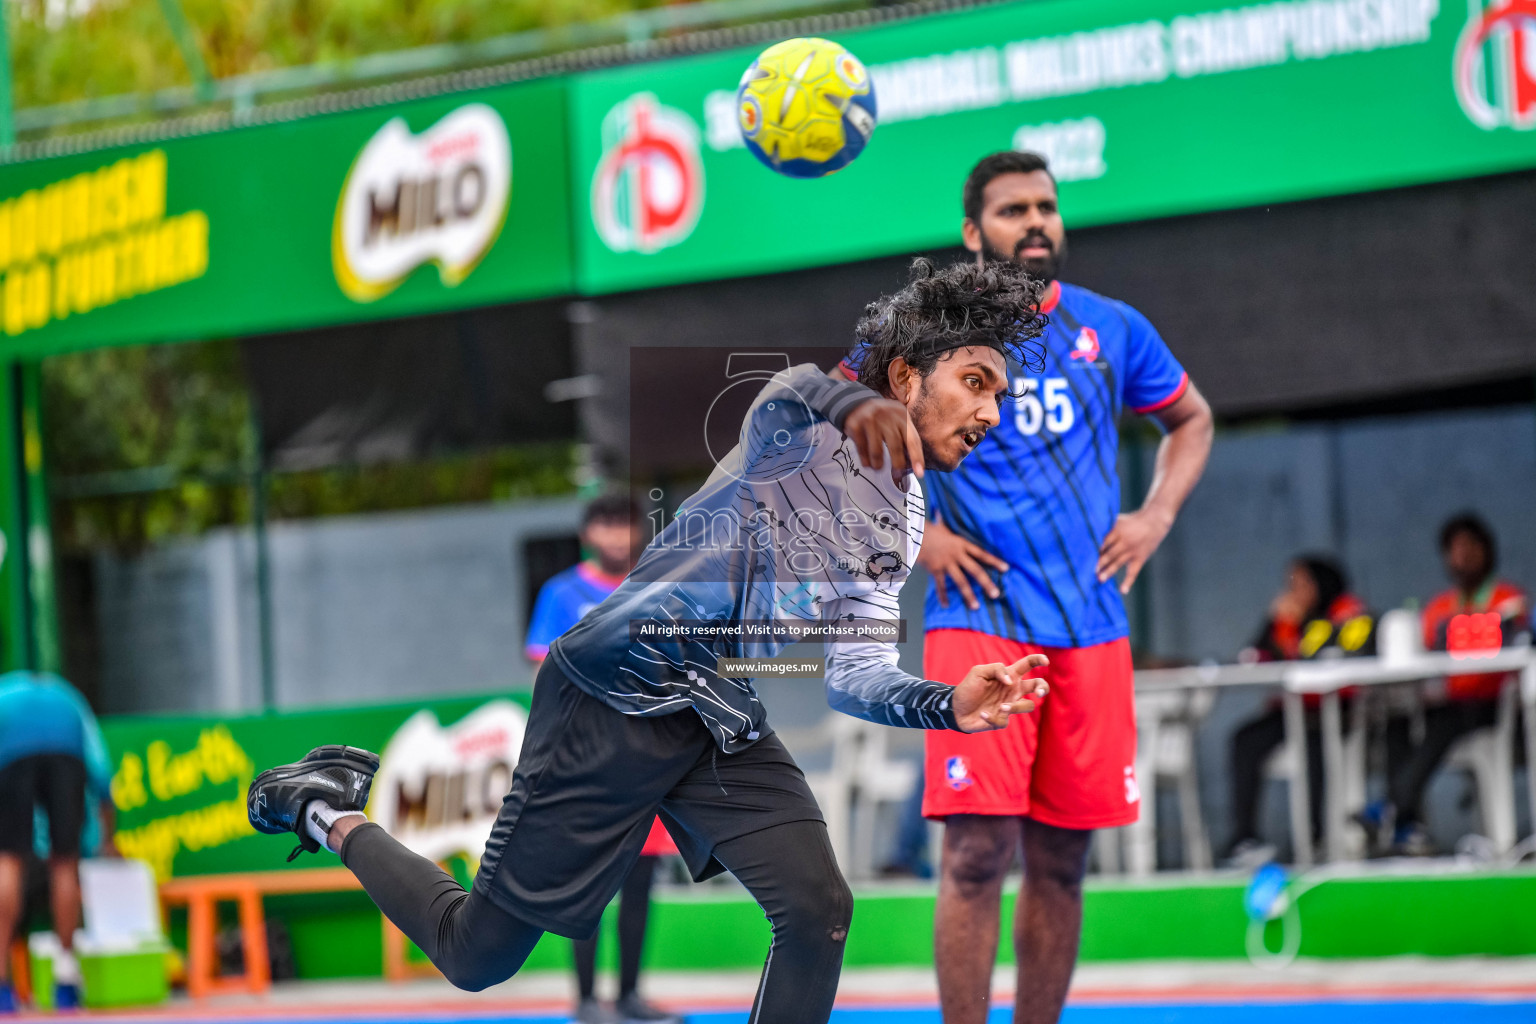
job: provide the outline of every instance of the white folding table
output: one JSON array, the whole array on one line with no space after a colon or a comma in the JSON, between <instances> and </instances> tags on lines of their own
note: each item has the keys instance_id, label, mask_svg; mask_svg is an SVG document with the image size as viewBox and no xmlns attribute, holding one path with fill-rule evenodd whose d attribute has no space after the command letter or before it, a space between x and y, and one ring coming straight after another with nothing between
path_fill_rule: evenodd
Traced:
<instances>
[{"instance_id":1,"label":"white folding table","mask_svg":"<svg viewBox=\"0 0 1536 1024\"><path fill-rule=\"evenodd\" d=\"M1307 738L1304 697L1319 695L1325 790L1324 842L1327 860L1344 860L1347 819L1350 809L1344 806L1344 728L1339 694L1344 688L1421 681L1449 675L1519 671L1531 819L1536 823L1536 654L1528 647L1454 656L1438 652L1423 652L1396 658L1366 657L1313 661L1201 666L1137 671L1136 692L1143 693L1249 686L1278 686L1282 688L1286 741L1296 753L1299 766L1289 786L1289 811L1297 866L1310 866L1314 860L1310 834L1310 781L1307 775ZM1157 723L1149 721L1145 735L1155 735Z\"/></svg>"}]
</instances>

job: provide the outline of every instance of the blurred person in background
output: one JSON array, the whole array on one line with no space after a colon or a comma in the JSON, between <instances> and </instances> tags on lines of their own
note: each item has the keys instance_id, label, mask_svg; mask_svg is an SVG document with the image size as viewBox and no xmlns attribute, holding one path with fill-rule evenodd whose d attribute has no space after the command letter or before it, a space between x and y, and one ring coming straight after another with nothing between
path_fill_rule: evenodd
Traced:
<instances>
[{"instance_id":1,"label":"blurred person in background","mask_svg":"<svg viewBox=\"0 0 1536 1024\"><path fill-rule=\"evenodd\" d=\"M542 664L551 644L614 591L634 565L644 545L642 512L637 502L628 494L610 494L595 499L584 509L580 537L585 559L552 577L539 589L524 651L533 664ZM678 851L659 819L654 822L640 856L621 887L617 925L620 965L618 998L612 1014L594 995L598 937L572 941L579 996L573 1019L580 1024L605 1024L616 1019L623 1022L680 1021L677 1016L647 1004L637 991L654 874L661 857Z\"/></svg>"},{"instance_id":2,"label":"blurred person in background","mask_svg":"<svg viewBox=\"0 0 1536 1024\"><path fill-rule=\"evenodd\" d=\"M79 1005L80 970L73 951L74 934L81 922L81 894L78 866L92 800L97 810L100 836L96 843L101 853L115 853L111 839L116 813L110 796L111 766L99 725L82 695L60 677L45 674L14 672L0 676L0 943L0 1011L15 1011L16 1003L9 976L9 947L20 925L24 905L26 861L41 846L47 869L51 917L62 951L53 964L56 1006L65 1008ZM46 847L33 825L45 815L47 824Z\"/></svg>"},{"instance_id":3,"label":"blurred person in background","mask_svg":"<svg viewBox=\"0 0 1536 1024\"><path fill-rule=\"evenodd\" d=\"M954 684L979 661L1009 663L1030 653L1049 657L1052 695L1038 716L993 737L926 733L924 814L945 824L935 928L935 959L945 1024L981 1024L988 1016L1006 875L1021 849L1025 875L1012 924L1018 969L1014 1019L1020 1024L1050 1024L1060 1017L1078 954L1082 919L1082 886L1093 829L1130 825L1138 816L1140 792L1134 772L1136 735L1132 666L1123 600L1201 475L1213 440L1211 409L1148 319L1128 305L1059 280L1068 245L1055 181L1044 157L1009 150L986 156L973 167L962 188L962 236L979 265L1014 264L1045 285L1039 311L1049 317L1044 368L1010 367L1014 397L991 433L995 439L952 473L926 478L929 520L918 559L933 580L925 610L924 673L931 679ZM1139 509L1123 513L1116 463L1122 411L1150 417L1162 431L1152 482ZM856 347L840 367L846 376L858 373L864 349Z\"/></svg>"},{"instance_id":4,"label":"blurred person in background","mask_svg":"<svg viewBox=\"0 0 1536 1024\"><path fill-rule=\"evenodd\" d=\"M1429 855L1434 849L1423 826L1423 796L1431 778L1457 739L1495 723L1499 693L1513 674L1498 672L1449 676L1430 692L1422 719L1422 735L1417 737L1410 721L1394 720L1388 730L1388 799L1366 807L1359 818L1373 834L1376 846L1396 855ZM1495 650L1513 642L1528 642L1529 597L1521 587L1497 577L1497 542L1491 527L1476 513L1462 512L1443 523L1439 535L1439 552L1452 586L1428 602L1421 617L1425 649L1459 654Z\"/></svg>"},{"instance_id":5,"label":"blurred person in background","mask_svg":"<svg viewBox=\"0 0 1536 1024\"><path fill-rule=\"evenodd\" d=\"M1316 657L1371 654L1375 622L1363 603L1350 592L1346 573L1334 559L1324 556L1302 554L1289 563L1285 585L1271 603L1269 613L1252 643L1239 656L1241 662L1309 660ZM1250 869L1275 858L1275 848L1259 839L1257 824L1259 799L1263 788L1265 763L1286 738L1282 702L1273 699L1263 714L1237 729L1231 744L1231 805L1235 830L1224 857L1232 867ZM1322 833L1324 793L1318 694L1305 695L1312 842ZM1354 695L1347 689L1340 694L1346 701Z\"/></svg>"}]
</instances>

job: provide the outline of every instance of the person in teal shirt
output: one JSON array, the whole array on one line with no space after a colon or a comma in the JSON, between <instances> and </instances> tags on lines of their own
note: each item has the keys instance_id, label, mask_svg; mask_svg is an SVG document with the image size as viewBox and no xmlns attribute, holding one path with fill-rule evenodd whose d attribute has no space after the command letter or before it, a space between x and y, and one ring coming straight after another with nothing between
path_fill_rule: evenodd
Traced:
<instances>
[{"instance_id":1,"label":"person in teal shirt","mask_svg":"<svg viewBox=\"0 0 1536 1024\"><path fill-rule=\"evenodd\" d=\"M101 834L89 837L100 852L111 853L115 811L110 792L111 766L100 727L82 695L62 678L48 673L16 672L0 675L0 939L7 950L19 927L23 907L26 857L36 851L47 861L51 916L64 953L54 963L57 1005L63 1008L79 1004L79 968L73 953L73 937L82 917L78 864L88 823ZM9 977L9 956L0 956L0 1013L16 1009Z\"/></svg>"}]
</instances>

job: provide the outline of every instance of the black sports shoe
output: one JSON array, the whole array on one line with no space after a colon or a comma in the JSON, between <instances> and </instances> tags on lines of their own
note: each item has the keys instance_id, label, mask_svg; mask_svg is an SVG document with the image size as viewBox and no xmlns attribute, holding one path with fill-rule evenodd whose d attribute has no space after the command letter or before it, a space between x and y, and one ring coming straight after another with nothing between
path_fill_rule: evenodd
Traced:
<instances>
[{"instance_id":1,"label":"black sports shoe","mask_svg":"<svg viewBox=\"0 0 1536 1024\"><path fill-rule=\"evenodd\" d=\"M258 775L249 787L247 804L249 821L257 831L268 834L296 833L300 844L289 857L290 861L301 852L317 852L320 844L307 832L303 818L304 807L312 800L320 799L340 811L361 811L366 804L373 777L379 766L379 756L366 750L342 745L326 745L312 749L301 761L267 770Z\"/></svg>"}]
</instances>

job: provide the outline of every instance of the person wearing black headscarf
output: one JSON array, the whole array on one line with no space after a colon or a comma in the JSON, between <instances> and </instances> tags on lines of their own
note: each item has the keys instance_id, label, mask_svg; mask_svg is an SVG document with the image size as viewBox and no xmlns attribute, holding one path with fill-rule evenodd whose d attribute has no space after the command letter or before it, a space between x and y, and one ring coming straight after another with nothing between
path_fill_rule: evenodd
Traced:
<instances>
[{"instance_id":1,"label":"person wearing black headscarf","mask_svg":"<svg viewBox=\"0 0 1536 1024\"><path fill-rule=\"evenodd\" d=\"M1336 561L1326 556L1304 555L1296 557L1288 568L1286 586L1272 601L1268 615L1254 640L1242 654L1242 661L1288 661L1368 653L1374 639L1374 621L1361 601L1350 593L1346 574ZM1274 848L1260 840L1257 830L1258 803L1264 780L1264 765L1285 739L1283 708L1276 700L1260 716L1238 729L1231 743L1231 786L1234 832L1227 848L1227 860L1236 866L1254 866L1273 857ZM1308 766L1312 834L1306 841L1314 841L1322 832L1323 792L1318 697L1307 696Z\"/></svg>"}]
</instances>

